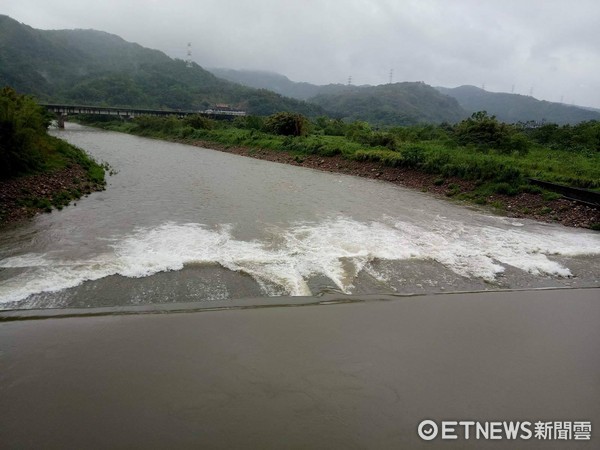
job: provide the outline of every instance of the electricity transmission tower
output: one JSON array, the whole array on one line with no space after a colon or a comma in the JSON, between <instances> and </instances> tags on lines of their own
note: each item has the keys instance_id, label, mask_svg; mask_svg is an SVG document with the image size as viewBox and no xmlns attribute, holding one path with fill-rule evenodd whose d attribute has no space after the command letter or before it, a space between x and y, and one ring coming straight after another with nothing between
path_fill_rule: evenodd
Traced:
<instances>
[{"instance_id":1,"label":"electricity transmission tower","mask_svg":"<svg viewBox=\"0 0 600 450\"><path fill-rule=\"evenodd\" d=\"M187 53L186 66L190 69L193 65L192 59L191 42L188 42L187 47Z\"/></svg>"}]
</instances>

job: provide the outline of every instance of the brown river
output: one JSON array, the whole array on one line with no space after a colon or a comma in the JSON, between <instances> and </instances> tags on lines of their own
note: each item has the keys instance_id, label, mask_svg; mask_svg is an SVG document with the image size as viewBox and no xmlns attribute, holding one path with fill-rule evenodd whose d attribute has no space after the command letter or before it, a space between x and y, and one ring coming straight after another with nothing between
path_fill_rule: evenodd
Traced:
<instances>
[{"instance_id":1,"label":"brown river","mask_svg":"<svg viewBox=\"0 0 600 450\"><path fill-rule=\"evenodd\" d=\"M382 182L257 160L211 150L93 129L68 123L66 130L53 130L53 134L84 149L99 161L106 161L118 172L108 178L107 189L80 200L74 205L0 231L0 309L89 307L219 301L286 296L397 294L529 288L600 286L600 233L504 217Z\"/></svg>"}]
</instances>

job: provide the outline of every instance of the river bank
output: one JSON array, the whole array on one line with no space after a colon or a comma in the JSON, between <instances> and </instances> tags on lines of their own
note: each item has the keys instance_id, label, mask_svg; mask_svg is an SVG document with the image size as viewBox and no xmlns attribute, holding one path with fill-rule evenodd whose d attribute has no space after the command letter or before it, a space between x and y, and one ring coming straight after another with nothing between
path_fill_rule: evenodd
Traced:
<instances>
[{"instance_id":1,"label":"river bank","mask_svg":"<svg viewBox=\"0 0 600 450\"><path fill-rule=\"evenodd\" d=\"M305 167L313 169L381 180L430 193L440 197L449 198L459 197L463 200L468 201L464 196L476 188L476 182L455 177L442 178L436 175L405 167L389 167L380 162L351 160L339 155L328 156L316 155L299 155L283 150L276 151L259 149L242 146L229 146L215 142L200 140L174 139L172 141L259 159ZM555 196L549 198L539 193L523 192L513 196L494 193L485 199L489 209L496 213L516 218L527 218L549 223L559 223L565 226L596 229L600 224L600 211L592 207Z\"/></svg>"},{"instance_id":2,"label":"river bank","mask_svg":"<svg viewBox=\"0 0 600 450\"><path fill-rule=\"evenodd\" d=\"M0 226L20 221L34 216L39 213L46 212L51 212L53 208L61 209L76 200L93 192L105 189L105 184L91 178L85 168L78 164L73 164L68 167L51 172L39 173L6 180L0 180Z\"/></svg>"},{"instance_id":3,"label":"river bank","mask_svg":"<svg viewBox=\"0 0 600 450\"><path fill-rule=\"evenodd\" d=\"M62 140L48 134L51 121L47 111L35 103L33 99L19 94L9 87L0 90L0 114L3 121L0 130L0 226L34 216L39 212L50 212L54 208L61 209L72 201L95 190L103 190L105 183L105 169L109 166L99 164L84 151Z\"/></svg>"}]
</instances>

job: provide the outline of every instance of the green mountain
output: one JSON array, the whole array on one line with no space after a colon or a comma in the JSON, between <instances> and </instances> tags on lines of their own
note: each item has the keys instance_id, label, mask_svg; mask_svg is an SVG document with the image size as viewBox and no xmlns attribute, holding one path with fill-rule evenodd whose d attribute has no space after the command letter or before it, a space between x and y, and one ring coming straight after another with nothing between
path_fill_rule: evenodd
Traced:
<instances>
[{"instance_id":1,"label":"green mountain","mask_svg":"<svg viewBox=\"0 0 600 450\"><path fill-rule=\"evenodd\" d=\"M403 125L428 122L438 123L443 122L456 122L468 116L455 100L442 95L434 89L422 83L400 83L376 86L352 86L339 84L321 85L293 82L283 75L271 72L246 70L218 69L208 69L214 74L222 78L252 87L268 89L287 96L305 100L320 105L331 114L348 121L360 120L382 125Z\"/></svg>"},{"instance_id":2,"label":"green mountain","mask_svg":"<svg viewBox=\"0 0 600 450\"><path fill-rule=\"evenodd\" d=\"M94 30L37 30L0 14L0 86L9 85L21 93L35 95L40 101L148 108L202 110L224 103L258 115L266 115L281 111L294 111L313 117L325 114L333 115L348 121L361 120L381 125L404 125L418 123L456 122L476 111L484 110L505 122L540 120L562 124L600 119L600 111L537 100L526 96L487 92L472 86L463 86L455 89L433 88L422 83L399 83L377 86L317 85L293 82L285 76L270 72L212 69L214 74L195 64L190 67L182 60L173 59L161 52L128 42L117 36Z\"/></svg>"},{"instance_id":3,"label":"green mountain","mask_svg":"<svg viewBox=\"0 0 600 450\"><path fill-rule=\"evenodd\" d=\"M246 70L218 69L209 69L214 75L247 86L271 90L282 95L317 103L338 116L352 120L357 118L387 124L398 120L402 123L428 121L437 122L458 120L475 112L484 110L501 120L509 123L533 121L544 121L562 124L574 124L590 120L600 120L600 109L571 106L539 100L524 95L488 92L473 86L462 86L454 89L439 87L434 88L441 93L457 100L463 111L459 116L443 113L441 118L427 110L436 103L425 97L422 104L411 102L407 105L401 98L390 101L379 97L380 93L368 92L372 89L386 89L381 87L365 86L327 85L323 86L300 82L295 82L283 75L271 72ZM403 95L398 92L391 96L403 97L410 95L405 91ZM375 96L371 102L363 98L370 95ZM420 90L418 95L427 94Z\"/></svg>"},{"instance_id":4,"label":"green mountain","mask_svg":"<svg viewBox=\"0 0 600 450\"><path fill-rule=\"evenodd\" d=\"M0 15L0 86L9 85L21 93L34 95L42 101L76 103L99 105L198 110L207 109L217 103L224 103L247 110L250 114L265 115L280 111L295 111L311 116L323 114L321 108L295 99L287 98L270 91L253 89L218 78L195 63L189 68L184 61L172 59L160 51L145 48L137 44L128 42L117 36L94 30L37 30L16 21L7 16Z\"/></svg>"},{"instance_id":5,"label":"green mountain","mask_svg":"<svg viewBox=\"0 0 600 450\"><path fill-rule=\"evenodd\" d=\"M323 87L305 82L295 82L283 75L277 73L265 71L245 70L237 70L221 68L209 68L208 70L218 77L224 79L247 86L260 89L267 89L282 95L302 100L307 100L317 95L321 89Z\"/></svg>"},{"instance_id":6,"label":"green mountain","mask_svg":"<svg viewBox=\"0 0 600 450\"><path fill-rule=\"evenodd\" d=\"M355 86L331 85L322 87L320 93L309 100L347 121L360 120L382 125L409 125L421 123L428 123L457 122L468 116L455 99L442 94L432 87L420 82L406 82L374 86Z\"/></svg>"},{"instance_id":7,"label":"green mountain","mask_svg":"<svg viewBox=\"0 0 600 450\"><path fill-rule=\"evenodd\" d=\"M463 108L470 113L484 110L495 116L501 121L511 123L533 121L539 122L543 121L560 124L575 124L583 121L600 120L600 112L594 110L545 101L541 101L529 96L514 94L488 92L474 86L461 86L453 89L449 88L437 87L440 92L456 99Z\"/></svg>"}]
</instances>

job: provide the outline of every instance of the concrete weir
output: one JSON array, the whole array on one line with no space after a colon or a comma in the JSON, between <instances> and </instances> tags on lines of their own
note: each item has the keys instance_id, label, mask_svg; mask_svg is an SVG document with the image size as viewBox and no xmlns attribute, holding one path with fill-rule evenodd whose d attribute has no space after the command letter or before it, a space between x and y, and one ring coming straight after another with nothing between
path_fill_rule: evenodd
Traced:
<instances>
[{"instance_id":1,"label":"concrete weir","mask_svg":"<svg viewBox=\"0 0 600 450\"><path fill-rule=\"evenodd\" d=\"M598 448L597 427L600 426L600 288L458 293L457 294L355 299L350 302L291 303L273 298L271 305L169 314L168 309L88 311L99 316L60 317L2 312L0 325L0 415L2 448ZM427 442L416 433L422 421L591 422L591 441L467 438L459 426L449 433L458 437L448 442L440 435Z\"/></svg>"}]
</instances>

